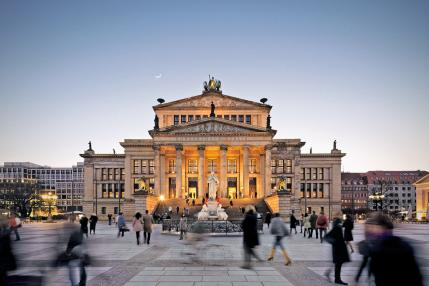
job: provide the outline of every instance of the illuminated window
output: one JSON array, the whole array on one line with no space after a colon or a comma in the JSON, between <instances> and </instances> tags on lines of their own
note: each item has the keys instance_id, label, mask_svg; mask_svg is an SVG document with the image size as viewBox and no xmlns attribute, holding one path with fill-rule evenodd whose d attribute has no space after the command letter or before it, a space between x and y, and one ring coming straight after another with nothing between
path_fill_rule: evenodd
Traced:
<instances>
[{"instance_id":1,"label":"illuminated window","mask_svg":"<svg viewBox=\"0 0 429 286\"><path fill-rule=\"evenodd\" d=\"M155 168L154 164L154 160L149 160L149 174L154 174L154 168Z\"/></svg>"},{"instance_id":2,"label":"illuminated window","mask_svg":"<svg viewBox=\"0 0 429 286\"><path fill-rule=\"evenodd\" d=\"M249 159L249 173L256 173L256 159Z\"/></svg>"},{"instance_id":3,"label":"illuminated window","mask_svg":"<svg viewBox=\"0 0 429 286\"><path fill-rule=\"evenodd\" d=\"M170 159L168 165L168 172L171 174L175 173L176 166L175 162L177 162L173 159Z\"/></svg>"},{"instance_id":4,"label":"illuminated window","mask_svg":"<svg viewBox=\"0 0 429 286\"><path fill-rule=\"evenodd\" d=\"M216 173L217 171L217 160L215 159L208 159L208 172L210 173L212 172Z\"/></svg>"},{"instance_id":5,"label":"illuminated window","mask_svg":"<svg viewBox=\"0 0 429 286\"><path fill-rule=\"evenodd\" d=\"M237 160L233 159L228 159L227 162L227 172L230 173L237 173Z\"/></svg>"},{"instance_id":6,"label":"illuminated window","mask_svg":"<svg viewBox=\"0 0 429 286\"><path fill-rule=\"evenodd\" d=\"M188 173L197 173L198 169L197 160L195 159L189 159L188 162Z\"/></svg>"},{"instance_id":7,"label":"illuminated window","mask_svg":"<svg viewBox=\"0 0 429 286\"><path fill-rule=\"evenodd\" d=\"M282 174L280 173L284 173L284 160L277 160L277 165L276 172Z\"/></svg>"},{"instance_id":8,"label":"illuminated window","mask_svg":"<svg viewBox=\"0 0 429 286\"><path fill-rule=\"evenodd\" d=\"M312 168L311 172L311 176L312 180L317 180L317 168Z\"/></svg>"},{"instance_id":9,"label":"illuminated window","mask_svg":"<svg viewBox=\"0 0 429 286\"><path fill-rule=\"evenodd\" d=\"M133 160L134 163L133 164L134 167L133 172L135 174L140 174L141 171L140 166L141 160Z\"/></svg>"},{"instance_id":10,"label":"illuminated window","mask_svg":"<svg viewBox=\"0 0 429 286\"><path fill-rule=\"evenodd\" d=\"M146 160L141 160L142 172L140 173L145 174L149 173L148 172L148 161Z\"/></svg>"},{"instance_id":11,"label":"illuminated window","mask_svg":"<svg viewBox=\"0 0 429 286\"><path fill-rule=\"evenodd\" d=\"M286 173L292 173L292 160L288 160L290 159L286 160Z\"/></svg>"}]
</instances>

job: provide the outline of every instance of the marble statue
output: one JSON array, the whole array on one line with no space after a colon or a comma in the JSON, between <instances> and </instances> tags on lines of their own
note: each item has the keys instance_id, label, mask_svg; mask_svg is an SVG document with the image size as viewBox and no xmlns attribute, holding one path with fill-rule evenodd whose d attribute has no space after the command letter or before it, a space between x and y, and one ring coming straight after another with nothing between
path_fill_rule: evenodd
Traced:
<instances>
[{"instance_id":1,"label":"marble statue","mask_svg":"<svg viewBox=\"0 0 429 286\"><path fill-rule=\"evenodd\" d=\"M209 176L207 181L209 186L209 199L213 200L216 199L217 185L218 187L219 181L215 175L214 172L211 172L210 176Z\"/></svg>"}]
</instances>

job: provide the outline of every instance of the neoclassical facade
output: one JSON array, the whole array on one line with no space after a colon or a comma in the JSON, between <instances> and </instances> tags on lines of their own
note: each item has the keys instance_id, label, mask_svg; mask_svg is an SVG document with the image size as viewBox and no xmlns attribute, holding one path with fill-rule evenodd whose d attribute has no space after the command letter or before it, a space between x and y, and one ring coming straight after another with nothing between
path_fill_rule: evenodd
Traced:
<instances>
[{"instance_id":1,"label":"neoclassical facade","mask_svg":"<svg viewBox=\"0 0 429 286\"><path fill-rule=\"evenodd\" d=\"M188 198L199 203L208 191L207 178L213 172L218 179L219 185L217 195L221 198L237 199L242 198L267 198L268 205L279 192L291 195L289 202L301 212L305 209L337 211L341 209L341 159L345 154L336 148L336 142L329 153L301 153L301 148L305 143L298 139L275 139L276 130L271 127L270 118L271 105L247 100L223 94L220 90L220 82L213 79L206 83L202 94L170 102L159 99L159 104L152 107L155 113L154 128L149 132L151 139L126 139L120 143L124 150L124 154L97 154L91 147L83 153L85 171L84 175L85 185L84 211L88 213L96 212L102 217L110 213L116 213L120 207L129 217L136 211L142 211L139 206L152 209L159 198ZM141 193L153 194L151 202L142 205L139 201Z\"/></svg>"}]
</instances>

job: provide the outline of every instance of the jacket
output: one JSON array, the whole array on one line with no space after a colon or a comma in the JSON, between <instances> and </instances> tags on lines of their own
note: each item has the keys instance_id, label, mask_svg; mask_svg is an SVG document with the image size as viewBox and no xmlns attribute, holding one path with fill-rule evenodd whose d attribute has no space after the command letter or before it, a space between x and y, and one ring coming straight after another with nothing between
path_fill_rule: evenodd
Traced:
<instances>
[{"instance_id":1,"label":"jacket","mask_svg":"<svg viewBox=\"0 0 429 286\"><path fill-rule=\"evenodd\" d=\"M244 246L249 248L253 248L258 245L259 245L259 241L257 229L257 218L255 214L246 214L246 215L242 223L243 235L243 242Z\"/></svg>"},{"instance_id":2,"label":"jacket","mask_svg":"<svg viewBox=\"0 0 429 286\"><path fill-rule=\"evenodd\" d=\"M151 215L147 214L144 214L142 218L144 227L143 228L144 232L151 233L152 231L152 226L153 220Z\"/></svg>"},{"instance_id":3,"label":"jacket","mask_svg":"<svg viewBox=\"0 0 429 286\"><path fill-rule=\"evenodd\" d=\"M121 215L120 214L117 218L117 224L119 229L120 229L126 226L126 223L124 217Z\"/></svg>"},{"instance_id":4,"label":"jacket","mask_svg":"<svg viewBox=\"0 0 429 286\"><path fill-rule=\"evenodd\" d=\"M134 218L132 225L133 229L135 232L139 232L143 230L143 225L140 219L138 219Z\"/></svg>"},{"instance_id":5,"label":"jacket","mask_svg":"<svg viewBox=\"0 0 429 286\"><path fill-rule=\"evenodd\" d=\"M304 225L304 228L311 228L311 224L309 218L310 218L308 215L306 218L305 216L303 221Z\"/></svg>"},{"instance_id":6,"label":"jacket","mask_svg":"<svg viewBox=\"0 0 429 286\"><path fill-rule=\"evenodd\" d=\"M309 219L311 226L311 228L314 228L312 229L316 228L316 224L318 216L315 214L311 214Z\"/></svg>"},{"instance_id":7,"label":"jacket","mask_svg":"<svg viewBox=\"0 0 429 286\"><path fill-rule=\"evenodd\" d=\"M322 214L318 216L316 223L317 228L325 229L328 228L328 221L327 217L323 214Z\"/></svg>"},{"instance_id":8,"label":"jacket","mask_svg":"<svg viewBox=\"0 0 429 286\"><path fill-rule=\"evenodd\" d=\"M273 218L271 223L270 230L271 234L277 237L283 237L289 234L289 233L285 224L281 218L280 217L277 217Z\"/></svg>"},{"instance_id":9,"label":"jacket","mask_svg":"<svg viewBox=\"0 0 429 286\"><path fill-rule=\"evenodd\" d=\"M325 235L325 240L329 242L332 246L332 251L333 263L342 263L350 261L349 255L344 239L342 229L341 221L340 219L336 219L333 223L333 227L329 233Z\"/></svg>"}]
</instances>

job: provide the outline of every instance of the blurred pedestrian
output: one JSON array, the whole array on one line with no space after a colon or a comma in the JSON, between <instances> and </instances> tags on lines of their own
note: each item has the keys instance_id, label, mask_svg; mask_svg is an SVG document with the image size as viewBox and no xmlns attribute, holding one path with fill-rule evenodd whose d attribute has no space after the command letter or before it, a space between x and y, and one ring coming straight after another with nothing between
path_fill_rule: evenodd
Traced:
<instances>
[{"instance_id":1,"label":"blurred pedestrian","mask_svg":"<svg viewBox=\"0 0 429 286\"><path fill-rule=\"evenodd\" d=\"M325 216L323 211L321 211L319 216L318 217L316 222L316 226L318 229L319 230L320 242L323 243L323 238L326 234L328 226L329 225L328 218ZM317 232L317 229L316 230Z\"/></svg>"},{"instance_id":2,"label":"blurred pedestrian","mask_svg":"<svg viewBox=\"0 0 429 286\"><path fill-rule=\"evenodd\" d=\"M310 223L311 227L310 225L309 235L308 238L312 238L313 234L314 231L316 235L316 239L318 239L318 233L316 228L316 224L318 216L316 215L315 211L313 211L309 218Z\"/></svg>"},{"instance_id":3,"label":"blurred pedestrian","mask_svg":"<svg viewBox=\"0 0 429 286\"><path fill-rule=\"evenodd\" d=\"M383 214L378 213L373 217L369 218L367 222L370 235L375 241L370 251L370 275L374 275L375 283L378 286L382 286L387 285L391 286L408 285L419 286L423 285L422 275L415 257L413 248L407 241L397 236L393 235L393 223L388 217Z\"/></svg>"},{"instance_id":4,"label":"blurred pedestrian","mask_svg":"<svg viewBox=\"0 0 429 286\"><path fill-rule=\"evenodd\" d=\"M179 240L183 240L186 235L187 231L187 218L185 214L182 214L182 217L180 218L179 225L180 236Z\"/></svg>"},{"instance_id":5,"label":"blurred pedestrian","mask_svg":"<svg viewBox=\"0 0 429 286\"><path fill-rule=\"evenodd\" d=\"M342 285L349 285L341 280L341 272L342 264L350 261L349 256L343 235L341 217L341 213L337 213L334 218L333 224L332 228L328 234L326 234L325 239L327 241L332 245L332 255L335 271L335 278L334 283ZM330 280L329 276L332 270L330 267L325 273L325 276Z\"/></svg>"},{"instance_id":6,"label":"blurred pedestrian","mask_svg":"<svg viewBox=\"0 0 429 286\"><path fill-rule=\"evenodd\" d=\"M62 258L66 264L69 271L69 278L72 286L82 286L86 285L87 274L86 273L85 266L89 264L89 257L86 253L84 246L83 237L83 233L77 229L74 228L74 226L71 226L71 230L69 238L67 244L66 250Z\"/></svg>"},{"instance_id":7,"label":"blurred pedestrian","mask_svg":"<svg viewBox=\"0 0 429 286\"><path fill-rule=\"evenodd\" d=\"M10 236L9 224L6 216L0 215L0 285L6 285L7 273L9 271L15 270L17 266L15 257L13 253L11 245Z\"/></svg>"},{"instance_id":8,"label":"blurred pedestrian","mask_svg":"<svg viewBox=\"0 0 429 286\"><path fill-rule=\"evenodd\" d=\"M276 249L279 246L281 250L285 260L285 264L286 266L291 264L292 262L288 255L288 254L282 243L282 239L289 234L288 230L285 224L281 218L280 217L279 213L275 213L273 218L272 220L272 224L270 229L270 233L274 236L274 241L270 256L269 256L267 260L269 261L273 260L275 255Z\"/></svg>"},{"instance_id":9,"label":"blurred pedestrian","mask_svg":"<svg viewBox=\"0 0 429 286\"><path fill-rule=\"evenodd\" d=\"M178 205L176 208L176 214L179 215L180 208Z\"/></svg>"},{"instance_id":10,"label":"blurred pedestrian","mask_svg":"<svg viewBox=\"0 0 429 286\"><path fill-rule=\"evenodd\" d=\"M251 256L254 256L259 262L263 260L256 254L254 250L255 246L259 245L259 241L257 229L257 218L255 212L255 208L250 205L246 207L246 214L244 219L242 223L243 236L244 258L244 264L241 268L251 269Z\"/></svg>"},{"instance_id":11,"label":"blurred pedestrian","mask_svg":"<svg viewBox=\"0 0 429 286\"><path fill-rule=\"evenodd\" d=\"M19 241L20 240L20 236L18 230L19 227L21 227L21 222L19 218L13 213L12 213L9 219L9 226L10 230L14 232L15 234L15 241Z\"/></svg>"},{"instance_id":12,"label":"blurred pedestrian","mask_svg":"<svg viewBox=\"0 0 429 286\"><path fill-rule=\"evenodd\" d=\"M87 239L88 237L88 219L84 213L80 220L80 226L81 224L80 228L83 235L84 233Z\"/></svg>"},{"instance_id":13,"label":"blurred pedestrian","mask_svg":"<svg viewBox=\"0 0 429 286\"><path fill-rule=\"evenodd\" d=\"M265 223L266 223L268 228L270 228L270 224L271 222L272 216L270 212L267 212L265 218Z\"/></svg>"},{"instance_id":14,"label":"blurred pedestrian","mask_svg":"<svg viewBox=\"0 0 429 286\"><path fill-rule=\"evenodd\" d=\"M90 227L90 235L91 233L95 234L96 225L98 221L98 218L96 214L94 212L90 217L89 221Z\"/></svg>"},{"instance_id":15,"label":"blurred pedestrian","mask_svg":"<svg viewBox=\"0 0 429 286\"><path fill-rule=\"evenodd\" d=\"M145 210L145 215L143 215L143 224L144 224L143 228L144 234L143 232L144 238L144 243L150 244L150 241L152 230L153 219L148 210Z\"/></svg>"},{"instance_id":16,"label":"blurred pedestrian","mask_svg":"<svg viewBox=\"0 0 429 286\"><path fill-rule=\"evenodd\" d=\"M293 209L290 217L290 232L292 235L292 229L296 230L295 231L295 234L297 234L296 226L297 222L297 220L294 214L294 210Z\"/></svg>"},{"instance_id":17,"label":"blurred pedestrian","mask_svg":"<svg viewBox=\"0 0 429 286\"><path fill-rule=\"evenodd\" d=\"M143 232L143 225L140 219L142 216L140 212L137 212L134 217L132 225L133 229L136 233L137 246L138 245L140 244L140 234L142 230Z\"/></svg>"},{"instance_id":18,"label":"blurred pedestrian","mask_svg":"<svg viewBox=\"0 0 429 286\"><path fill-rule=\"evenodd\" d=\"M354 227L354 223L352 218L349 214L345 216L347 217L346 218L343 223L344 233L344 239L348 247L350 248L352 254L354 251L352 243L353 239L352 231Z\"/></svg>"},{"instance_id":19,"label":"blurred pedestrian","mask_svg":"<svg viewBox=\"0 0 429 286\"><path fill-rule=\"evenodd\" d=\"M307 213L305 213L303 222L304 224L304 232L303 236L306 237L306 233L309 237L309 233L311 228L311 224L309 218L310 218Z\"/></svg>"},{"instance_id":20,"label":"blurred pedestrian","mask_svg":"<svg viewBox=\"0 0 429 286\"><path fill-rule=\"evenodd\" d=\"M118 239L120 236L124 237L124 233L126 230L127 229L126 226L125 218L123 217L123 213L121 212L120 211L117 217L118 234L117 235Z\"/></svg>"},{"instance_id":21,"label":"blurred pedestrian","mask_svg":"<svg viewBox=\"0 0 429 286\"><path fill-rule=\"evenodd\" d=\"M304 217L304 214L301 213L301 216L299 221L300 229L300 233L303 233Z\"/></svg>"},{"instance_id":22,"label":"blurred pedestrian","mask_svg":"<svg viewBox=\"0 0 429 286\"><path fill-rule=\"evenodd\" d=\"M112 221L112 214L108 214L108 225L111 225Z\"/></svg>"}]
</instances>

